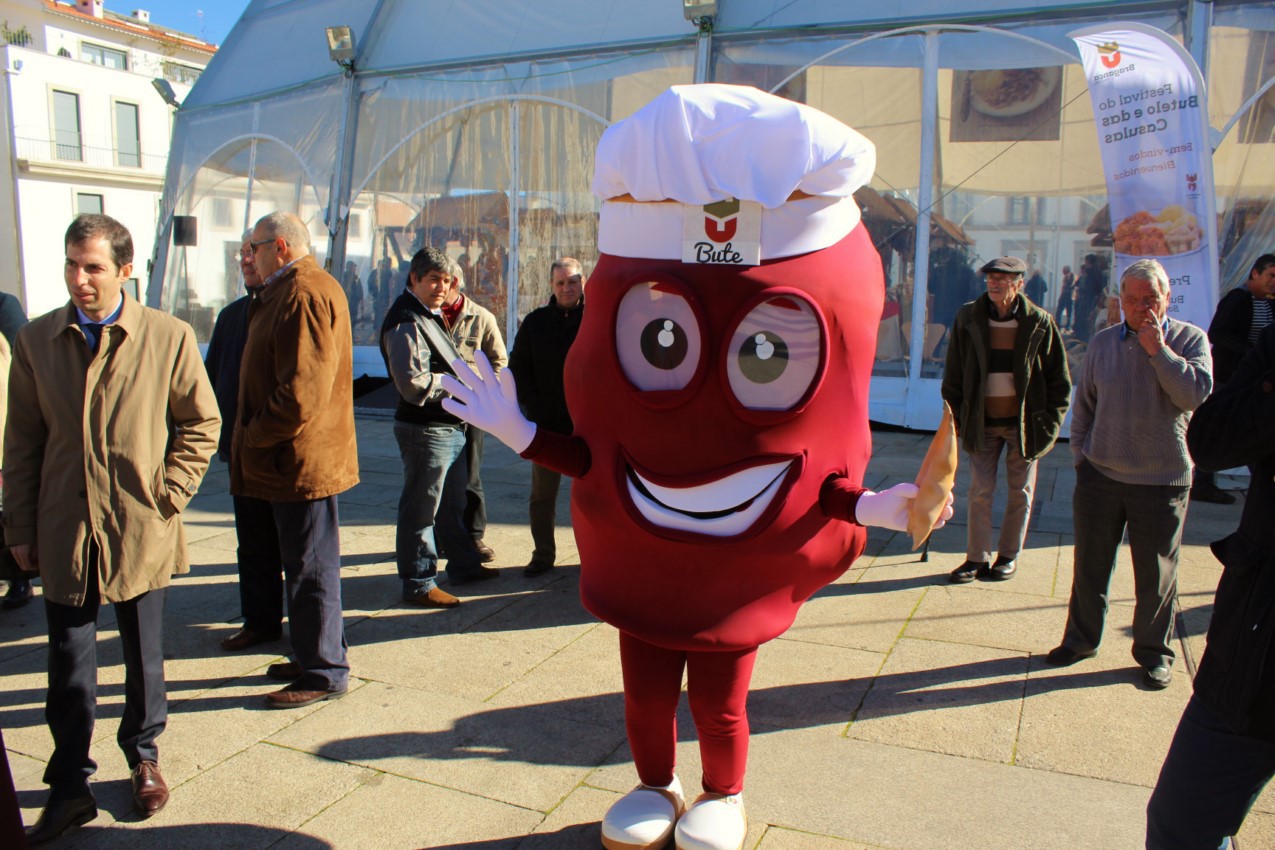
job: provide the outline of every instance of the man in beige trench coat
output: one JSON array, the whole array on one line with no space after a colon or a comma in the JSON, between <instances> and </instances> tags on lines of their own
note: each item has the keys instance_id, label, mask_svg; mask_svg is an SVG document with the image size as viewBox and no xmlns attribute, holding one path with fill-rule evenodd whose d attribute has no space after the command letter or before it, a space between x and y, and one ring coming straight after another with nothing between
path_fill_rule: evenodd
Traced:
<instances>
[{"instance_id":1,"label":"man in beige trench coat","mask_svg":"<svg viewBox=\"0 0 1275 850\"><path fill-rule=\"evenodd\" d=\"M90 755L96 700L96 619L101 602L113 603L125 660L125 706L117 738L131 771L135 809L148 818L166 804L169 791L159 770L156 740L165 727L167 712L162 649L162 620L165 591L173 574L189 571L181 513L197 490L216 447L220 418L192 328L174 317L143 306L122 291L133 270L133 244L128 230L107 215L80 215L66 231L64 277L71 301L24 326L15 340L9 387L9 414L4 436L4 537L20 567L41 574L49 633L49 686L45 711L55 747L43 777L51 793L38 822L26 832L33 847L96 817L96 804L87 782L97 767Z\"/></svg>"}]
</instances>

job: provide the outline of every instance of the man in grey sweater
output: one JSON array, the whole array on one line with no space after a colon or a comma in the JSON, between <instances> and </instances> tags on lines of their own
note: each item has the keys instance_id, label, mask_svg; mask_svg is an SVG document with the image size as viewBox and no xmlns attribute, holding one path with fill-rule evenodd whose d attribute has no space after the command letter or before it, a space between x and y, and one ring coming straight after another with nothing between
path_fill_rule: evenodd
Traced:
<instances>
[{"instance_id":1,"label":"man in grey sweater","mask_svg":"<svg viewBox=\"0 0 1275 850\"><path fill-rule=\"evenodd\" d=\"M1164 267L1156 260L1141 260L1126 268L1119 285L1125 322L1106 328L1092 338L1076 389L1071 426L1071 445L1078 473L1072 502L1075 531L1074 576L1063 642L1046 656L1049 664L1065 666L1095 655L1101 640L1117 551L1127 526L1135 577L1134 658L1142 666L1144 685L1158 690L1169 686L1175 654L1171 645L1179 550L1193 472L1185 438L1191 412L1203 402L1212 389L1212 365L1207 336L1200 328L1166 317L1170 287Z\"/></svg>"}]
</instances>

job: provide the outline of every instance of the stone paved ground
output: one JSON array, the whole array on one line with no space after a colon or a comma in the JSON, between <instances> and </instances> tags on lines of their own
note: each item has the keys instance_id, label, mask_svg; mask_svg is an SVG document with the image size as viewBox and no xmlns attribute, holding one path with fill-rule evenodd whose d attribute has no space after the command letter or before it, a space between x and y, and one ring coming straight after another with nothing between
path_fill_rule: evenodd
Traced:
<instances>
[{"instance_id":1,"label":"stone paved ground","mask_svg":"<svg viewBox=\"0 0 1275 850\"><path fill-rule=\"evenodd\" d=\"M578 560L569 527L559 530L560 568L545 576L526 580L519 569L531 555L524 515L529 476L526 463L490 440L484 471L501 580L462 590L464 605L452 611L420 611L400 606L391 550L401 470L387 419L359 417L362 484L341 498L346 623L354 678L348 697L297 711L267 711L261 697L274 687L263 672L288 649L283 641L233 656L217 648L238 617L233 528L225 467L216 464L186 517L195 569L175 582L168 601L166 651L172 717L161 744L163 769L174 791L169 808L145 823L132 814L126 766L113 740L122 706L120 647L109 609L103 612L100 647L100 706L96 737L98 820L51 846L82 848L329 848L511 850L597 848L599 818L636 781L625 742L615 632L583 611L577 596ZM1037 509L1018 576L1008 582L950 586L945 575L964 558L963 498L955 521L935 535L929 562L920 562L901 535L871 531L868 551L843 578L808 602L791 630L762 649L750 700L753 735L747 796L750 850L1141 848L1144 805L1189 690L1193 659L1199 658L1219 568L1206 547L1238 522L1239 506L1192 505L1181 571L1182 657L1168 691L1144 691L1129 653L1132 583L1126 552L1121 557L1104 651L1098 658L1061 671L1041 664L1061 634L1070 582L1072 468L1064 445L1041 468ZM27 823L33 822L45 798L40 776L52 745L43 720L45 665L42 606L0 613L0 718ZM868 486L878 487L913 478L929 437L877 432ZM1243 849L1275 847L1275 796L1268 789L1240 836ZM683 707L678 771L693 794L700 773L693 728Z\"/></svg>"}]
</instances>

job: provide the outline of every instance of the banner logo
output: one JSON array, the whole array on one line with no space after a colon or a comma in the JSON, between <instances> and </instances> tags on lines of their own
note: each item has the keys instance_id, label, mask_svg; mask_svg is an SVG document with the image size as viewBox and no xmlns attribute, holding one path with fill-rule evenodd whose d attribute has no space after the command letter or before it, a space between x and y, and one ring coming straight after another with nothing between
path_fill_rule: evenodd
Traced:
<instances>
[{"instance_id":1,"label":"banner logo","mask_svg":"<svg viewBox=\"0 0 1275 850\"><path fill-rule=\"evenodd\" d=\"M719 244L730 241L737 233L738 219L740 207L739 200L731 199L704 206L704 233L712 241Z\"/></svg>"},{"instance_id":2,"label":"banner logo","mask_svg":"<svg viewBox=\"0 0 1275 850\"><path fill-rule=\"evenodd\" d=\"M1100 61L1103 66L1109 69L1117 68L1122 61L1122 57L1119 48L1119 44L1114 41L1097 45L1097 49Z\"/></svg>"}]
</instances>

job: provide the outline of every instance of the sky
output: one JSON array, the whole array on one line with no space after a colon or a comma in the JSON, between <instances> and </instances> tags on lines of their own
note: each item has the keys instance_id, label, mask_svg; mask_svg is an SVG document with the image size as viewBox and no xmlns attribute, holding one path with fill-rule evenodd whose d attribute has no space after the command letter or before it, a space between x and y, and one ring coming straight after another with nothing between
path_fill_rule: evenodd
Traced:
<instances>
[{"instance_id":1,"label":"sky","mask_svg":"<svg viewBox=\"0 0 1275 850\"><path fill-rule=\"evenodd\" d=\"M220 45L224 43L228 34L250 0L106 0L105 7L114 12L129 14L135 9L141 8L151 12L151 22L194 35L207 42Z\"/></svg>"}]
</instances>

